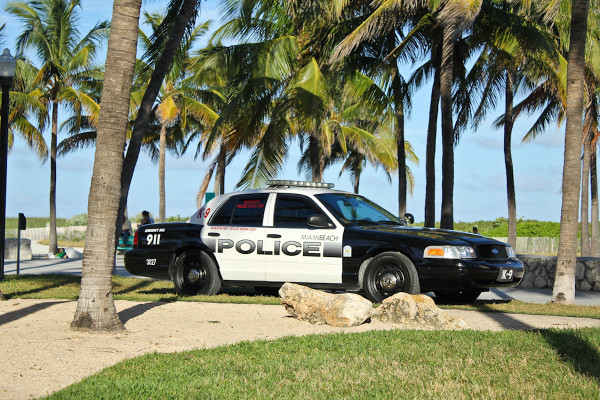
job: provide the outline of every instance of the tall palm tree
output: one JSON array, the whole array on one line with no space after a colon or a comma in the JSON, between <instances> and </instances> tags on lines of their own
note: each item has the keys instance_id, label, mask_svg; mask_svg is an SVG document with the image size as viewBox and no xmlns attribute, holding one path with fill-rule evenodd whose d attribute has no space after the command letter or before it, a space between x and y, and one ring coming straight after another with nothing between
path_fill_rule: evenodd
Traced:
<instances>
[{"instance_id":1,"label":"tall palm tree","mask_svg":"<svg viewBox=\"0 0 600 400\"><path fill-rule=\"evenodd\" d=\"M42 63L34 82L39 89L39 98L49 109L48 119L51 125L50 170L50 237L49 252L58 253L56 229L56 166L59 106L64 105L77 112L88 107L93 107L92 101L85 91L85 81L101 77L101 71L93 62L100 45L107 36L109 23L105 21L97 24L81 38L77 25L79 16L80 0L30 0L9 2L5 9L15 16L22 22L24 29L17 39L17 52L21 54L28 49L34 50Z\"/></svg>"},{"instance_id":2,"label":"tall palm tree","mask_svg":"<svg viewBox=\"0 0 600 400\"><path fill-rule=\"evenodd\" d=\"M176 150L178 146L182 149L186 132L190 129L191 120L188 124L188 119L202 120L204 113L204 106L197 98L194 88L190 86L192 72L190 68L190 52L195 43L208 29L210 23L206 22L193 29L180 45L175 55L173 64L164 81L155 106L153 110L160 126L158 159L159 163L159 221L164 223L166 219L165 206L166 201L165 186L165 165L167 142L172 150ZM155 34L150 38L142 32L140 34L143 46L149 50L152 46L152 39L157 37L156 33L160 28L164 20L164 15L145 13L145 22L150 24ZM155 60L147 59L145 66L147 70L151 70ZM167 138L167 132L179 134L177 136L171 135Z\"/></svg>"},{"instance_id":3,"label":"tall palm tree","mask_svg":"<svg viewBox=\"0 0 600 400\"><path fill-rule=\"evenodd\" d=\"M184 35L192 31L199 4L196 0L170 0L165 18L159 29L155 43L150 52L151 58L157 60L148 85L143 95L131 133L131 139L128 144L122 171L118 218L114 229L120 229L123 219L132 178L143 141L152 113L152 109L165 77L169 70Z\"/></svg>"},{"instance_id":4,"label":"tall palm tree","mask_svg":"<svg viewBox=\"0 0 600 400\"><path fill-rule=\"evenodd\" d=\"M555 279L553 291L552 301L561 304L573 304L575 296L575 278L577 243L579 194L581 173L580 158L583 106L586 40L587 36L587 24L589 5L589 0L572 0L570 38L567 75L567 106L566 110L567 118L565 140L565 151L562 186L563 195L562 200L560 236Z\"/></svg>"},{"instance_id":5,"label":"tall palm tree","mask_svg":"<svg viewBox=\"0 0 600 400\"><path fill-rule=\"evenodd\" d=\"M9 115L9 135L8 139L9 151L11 150L15 139L15 135L20 136L24 139L30 149L32 149L40 161L45 161L48 157L48 150L47 145L43 137L42 130L44 129L47 112L46 104L39 97L39 91L36 87L35 81L38 71L34 66L22 60L17 60L16 71L13 81L12 91L10 96L11 100L11 109Z\"/></svg>"},{"instance_id":6,"label":"tall palm tree","mask_svg":"<svg viewBox=\"0 0 600 400\"><path fill-rule=\"evenodd\" d=\"M213 130L227 132L227 142L236 143L228 148L250 147L254 149L238 187L258 186L274 176L285 158L290 141L294 138L300 138L310 169L309 173L314 181L321 181L326 161L334 143L339 142L345 151L349 142L359 142L365 134L373 135L363 130L348 129L331 117L339 113L338 91L343 85L346 72L330 68L327 64L334 42L331 38L339 37L340 25L330 23L333 17L328 2L286 2L275 0L261 0L246 2L232 0L225 3L226 11L231 20L218 30L214 40L219 41L224 38L238 39L239 44L220 49L227 64L235 67L231 74L231 94Z\"/></svg>"},{"instance_id":7,"label":"tall palm tree","mask_svg":"<svg viewBox=\"0 0 600 400\"><path fill-rule=\"evenodd\" d=\"M447 0L440 11L439 17L443 27L442 59L441 63L440 80L441 119L442 137L442 198L440 228L453 229L453 217L454 169L454 157L455 135L453 120L452 88L454 64L454 48L457 40L465 30L469 28L481 9L482 1L478 0L463 1L459 0Z\"/></svg>"},{"instance_id":8,"label":"tall palm tree","mask_svg":"<svg viewBox=\"0 0 600 400\"><path fill-rule=\"evenodd\" d=\"M516 201L514 175L511 149L512 133L516 116L514 110L514 97L519 89L539 79L540 75L558 66L557 46L548 28L536 21L536 15L531 15L507 1L484 2L481 13L474 23L473 33L469 39L473 47L484 47L468 76L470 93L480 93L480 100L473 116L473 123L476 128L489 110L494 108L500 95L504 94L505 101L504 113L496 122L504 127L504 152L507 188L508 218L508 243L516 248Z\"/></svg>"},{"instance_id":9,"label":"tall palm tree","mask_svg":"<svg viewBox=\"0 0 600 400\"><path fill-rule=\"evenodd\" d=\"M141 0L115 0L113 4L113 19L107 53L105 78L102 97L94 165L88 204L88 223L84 253L81 286L77 308L71 325L72 329L96 331L120 331L124 329L115 307L112 289L112 271L115 254L115 229L118 216L120 189L120 180L129 114L129 105L134 72Z\"/></svg>"}]
</instances>

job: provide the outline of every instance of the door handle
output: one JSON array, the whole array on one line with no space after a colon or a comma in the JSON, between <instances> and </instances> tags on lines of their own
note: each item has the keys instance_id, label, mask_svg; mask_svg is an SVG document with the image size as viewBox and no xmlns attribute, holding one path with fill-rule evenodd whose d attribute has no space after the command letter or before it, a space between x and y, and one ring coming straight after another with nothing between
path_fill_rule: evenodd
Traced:
<instances>
[{"instance_id":1,"label":"door handle","mask_svg":"<svg viewBox=\"0 0 600 400\"><path fill-rule=\"evenodd\" d=\"M220 235L219 233L215 232L210 232L209 231L208 236L213 237L219 237Z\"/></svg>"},{"instance_id":2,"label":"door handle","mask_svg":"<svg viewBox=\"0 0 600 400\"><path fill-rule=\"evenodd\" d=\"M277 234L267 234L267 238L281 238L281 235Z\"/></svg>"}]
</instances>

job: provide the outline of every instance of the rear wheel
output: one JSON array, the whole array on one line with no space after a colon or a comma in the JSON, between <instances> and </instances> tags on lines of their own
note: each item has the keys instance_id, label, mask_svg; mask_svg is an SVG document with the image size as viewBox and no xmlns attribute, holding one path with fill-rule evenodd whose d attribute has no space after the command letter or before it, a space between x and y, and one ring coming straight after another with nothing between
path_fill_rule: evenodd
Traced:
<instances>
[{"instance_id":1,"label":"rear wheel","mask_svg":"<svg viewBox=\"0 0 600 400\"><path fill-rule=\"evenodd\" d=\"M384 299L399 292L405 292L411 294L416 294L420 293L420 287L418 275L415 267L409 258L400 253L392 252L385 252L374 257L369 264L366 269L363 281L363 290L366 297L373 302L378 303Z\"/></svg>"},{"instance_id":2,"label":"rear wheel","mask_svg":"<svg viewBox=\"0 0 600 400\"><path fill-rule=\"evenodd\" d=\"M173 281L177 294L181 296L202 294L211 295L217 294L221 287L221 281L216 264L212 258L204 252L200 251L188 250L179 256L174 264L173 275Z\"/></svg>"},{"instance_id":3,"label":"rear wheel","mask_svg":"<svg viewBox=\"0 0 600 400\"><path fill-rule=\"evenodd\" d=\"M454 291L444 290L434 291L436 298L436 303L449 304L462 304L474 302L479 296L482 292L481 290L471 289L466 289Z\"/></svg>"}]
</instances>

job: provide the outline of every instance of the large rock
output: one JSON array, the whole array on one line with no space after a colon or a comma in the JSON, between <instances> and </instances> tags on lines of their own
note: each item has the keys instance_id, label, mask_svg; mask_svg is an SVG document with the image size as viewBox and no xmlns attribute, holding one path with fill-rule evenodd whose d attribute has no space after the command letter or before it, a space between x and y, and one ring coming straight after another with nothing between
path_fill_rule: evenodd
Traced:
<instances>
[{"instance_id":1,"label":"large rock","mask_svg":"<svg viewBox=\"0 0 600 400\"><path fill-rule=\"evenodd\" d=\"M320 291L296 284L286 283L278 290L283 304L290 315L298 319L314 324L325 324L338 327L346 327L357 326L363 323L370 318L373 308L372 303L368 300L359 295L350 293L338 294L333 294Z\"/></svg>"},{"instance_id":2,"label":"large rock","mask_svg":"<svg viewBox=\"0 0 600 400\"><path fill-rule=\"evenodd\" d=\"M408 328L421 329L452 329L457 330L470 328L463 319L450 316L436 306L432 298L425 295L412 295L405 293L398 293L382 301L382 305L375 310L372 317L383 322L388 322L400 324Z\"/></svg>"}]
</instances>

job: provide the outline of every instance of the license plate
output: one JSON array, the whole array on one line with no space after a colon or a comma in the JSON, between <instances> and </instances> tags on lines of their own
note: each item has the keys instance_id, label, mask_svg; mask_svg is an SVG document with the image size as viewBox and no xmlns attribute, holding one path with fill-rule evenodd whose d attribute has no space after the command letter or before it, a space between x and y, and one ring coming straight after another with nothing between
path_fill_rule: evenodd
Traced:
<instances>
[{"instance_id":1,"label":"license plate","mask_svg":"<svg viewBox=\"0 0 600 400\"><path fill-rule=\"evenodd\" d=\"M509 282L513 281L514 270L512 269L505 269L501 268L498 275L497 281L502 282Z\"/></svg>"}]
</instances>

